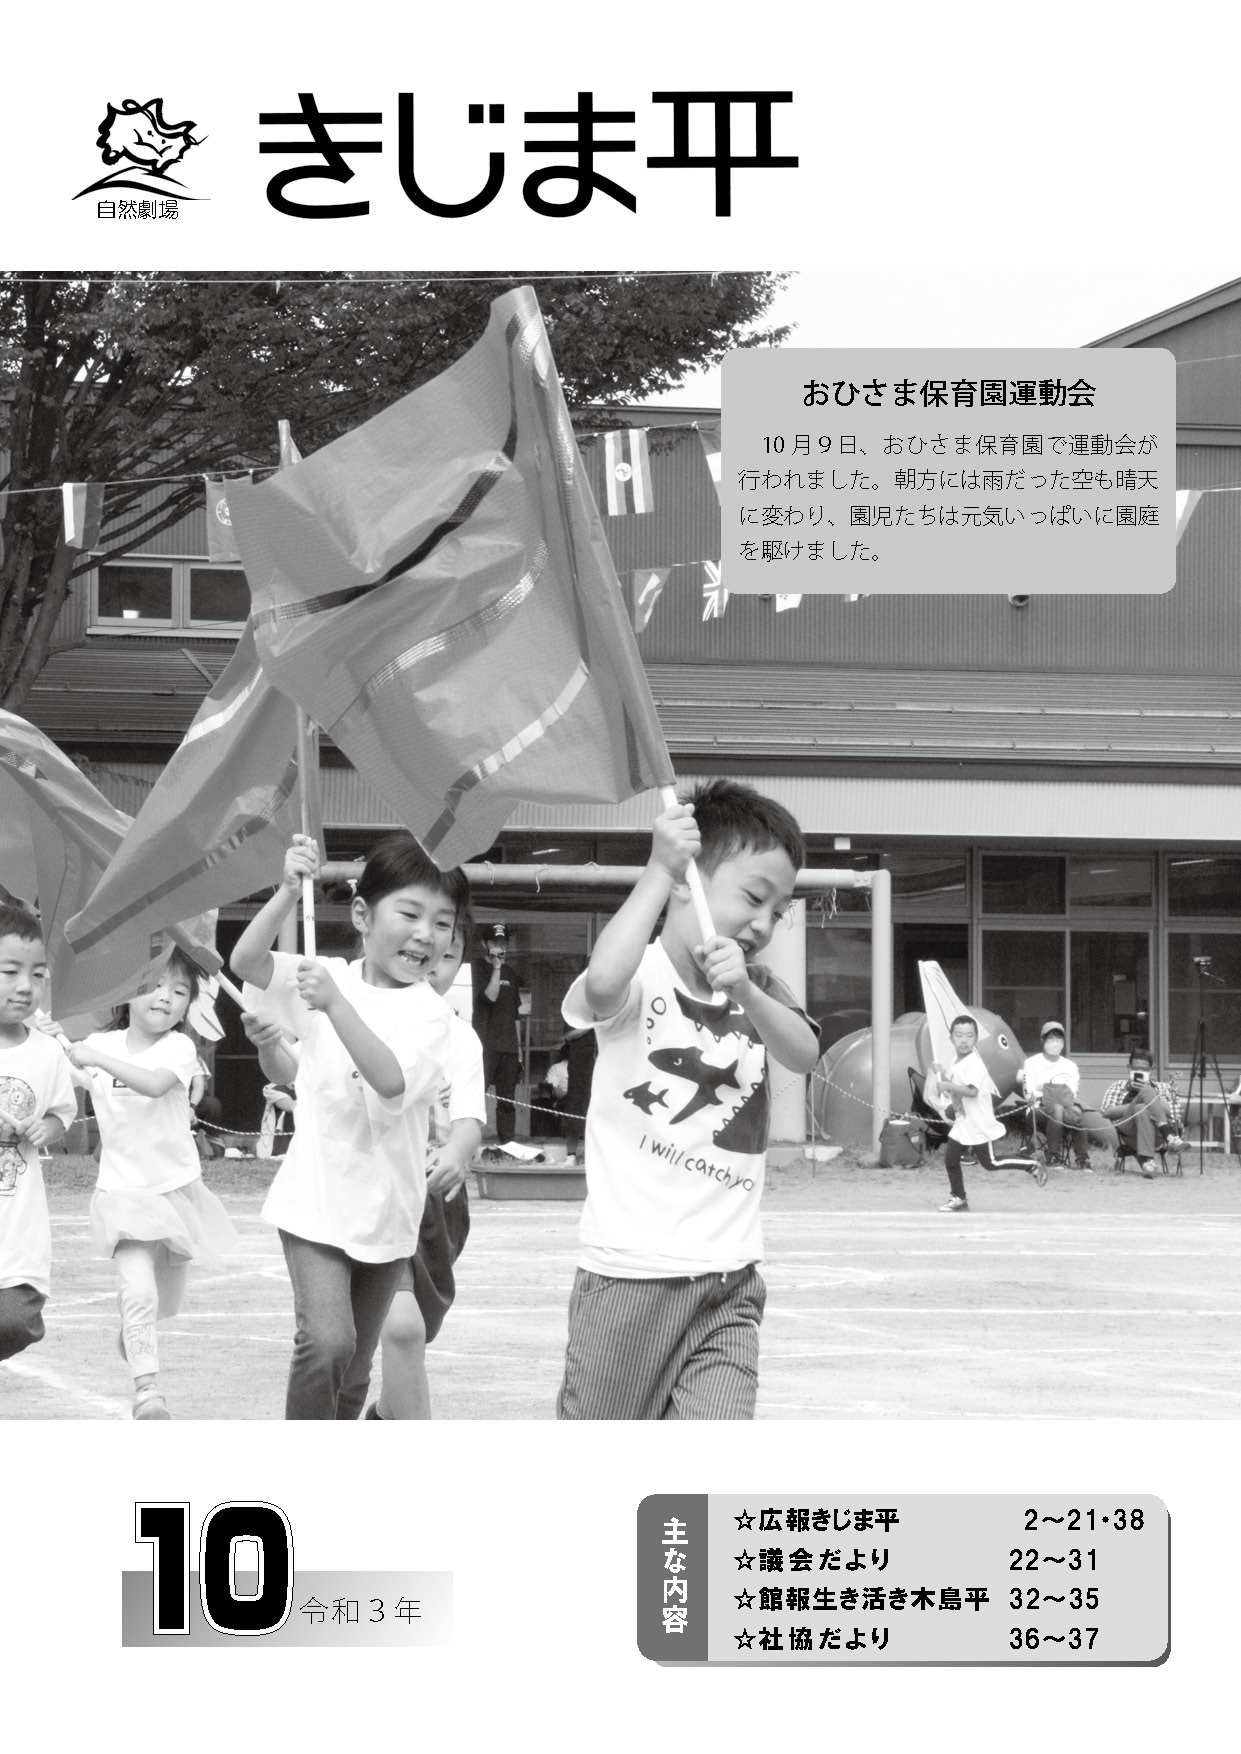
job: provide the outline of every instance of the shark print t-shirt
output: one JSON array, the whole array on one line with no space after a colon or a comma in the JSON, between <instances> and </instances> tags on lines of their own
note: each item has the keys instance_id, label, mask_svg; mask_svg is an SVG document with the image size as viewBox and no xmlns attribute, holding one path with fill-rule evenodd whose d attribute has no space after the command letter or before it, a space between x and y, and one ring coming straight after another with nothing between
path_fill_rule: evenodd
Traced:
<instances>
[{"instance_id":1,"label":"shark print t-shirt","mask_svg":"<svg viewBox=\"0 0 1241 1754\"><path fill-rule=\"evenodd\" d=\"M762 1258L760 1210L770 1109L766 1048L743 1011L723 996L714 1002L695 997L682 985L666 952L657 941L648 946L621 1010L605 1020L596 1019L585 1003L585 974L576 979L562 1005L568 1025L595 1028L599 1048L585 1130L587 1198L581 1223L579 1265L610 1277L659 1278L729 1272ZM793 996L767 969L755 964L750 978L773 997L795 1008Z\"/></svg>"}]
</instances>

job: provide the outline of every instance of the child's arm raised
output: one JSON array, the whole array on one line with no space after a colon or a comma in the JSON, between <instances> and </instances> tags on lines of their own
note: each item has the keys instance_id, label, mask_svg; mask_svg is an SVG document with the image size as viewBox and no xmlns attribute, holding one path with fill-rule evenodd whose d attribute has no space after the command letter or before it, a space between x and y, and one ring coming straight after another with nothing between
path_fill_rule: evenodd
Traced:
<instances>
[{"instance_id":1,"label":"child's arm raised","mask_svg":"<svg viewBox=\"0 0 1241 1754\"><path fill-rule=\"evenodd\" d=\"M176 1072L168 1068L143 1068L94 1049L84 1042L75 1044L67 1051L70 1062L81 1070L96 1068L147 1098L155 1099L175 1088L181 1081Z\"/></svg>"},{"instance_id":2,"label":"child's arm raised","mask_svg":"<svg viewBox=\"0 0 1241 1754\"><path fill-rule=\"evenodd\" d=\"M296 907L301 891L303 877L317 875L319 861L317 845L311 837L297 834L286 852L281 885L240 936L230 958L230 967L240 979L264 990L270 985L274 968L271 949L283 921Z\"/></svg>"},{"instance_id":3,"label":"child's arm raised","mask_svg":"<svg viewBox=\"0 0 1241 1754\"><path fill-rule=\"evenodd\" d=\"M361 1076L380 1097L392 1102L405 1093L405 1076L394 1053L363 1020L336 984L324 964L303 959L298 965L297 984L301 998L308 1006L325 1014Z\"/></svg>"},{"instance_id":4,"label":"child's arm raised","mask_svg":"<svg viewBox=\"0 0 1241 1754\"><path fill-rule=\"evenodd\" d=\"M700 838L690 805L676 804L663 812L654 820L650 860L624 903L600 934L589 962L585 984L585 1003L596 1018L613 1017L622 1006L657 922L672 892L685 881L686 869L702 848Z\"/></svg>"},{"instance_id":5,"label":"child's arm raised","mask_svg":"<svg viewBox=\"0 0 1241 1754\"><path fill-rule=\"evenodd\" d=\"M726 993L744 1012L754 1026L772 1057L788 1069L804 1075L813 1071L821 1052L818 1035L806 1018L781 999L766 991L753 980L740 946L735 940L718 936L708 941L701 952L701 966L714 991Z\"/></svg>"}]
</instances>

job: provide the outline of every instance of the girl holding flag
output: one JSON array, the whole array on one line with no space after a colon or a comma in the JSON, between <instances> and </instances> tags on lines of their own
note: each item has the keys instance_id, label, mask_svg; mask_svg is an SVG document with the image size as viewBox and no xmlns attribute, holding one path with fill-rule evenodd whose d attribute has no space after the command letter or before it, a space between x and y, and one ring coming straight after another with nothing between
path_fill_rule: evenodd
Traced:
<instances>
[{"instance_id":1,"label":"girl holding flag","mask_svg":"<svg viewBox=\"0 0 1241 1754\"><path fill-rule=\"evenodd\" d=\"M308 835L294 835L278 890L243 933L232 954L232 968L248 985L246 1009L287 1029L300 1043L296 1082L298 1127L262 1211L279 1231L293 1286L296 1334L286 1397L287 1419L357 1419L362 1409L373 1355L392 1297L417 1243L426 1190L425 1155L429 1110L442 1083L448 1056L448 1007L426 980L451 941L469 892L462 872L441 872L409 834L395 834L374 850L356 887L350 914L363 942L361 960L299 958L271 950L281 923L296 906L304 878L313 879L318 869L318 847Z\"/></svg>"}]
</instances>

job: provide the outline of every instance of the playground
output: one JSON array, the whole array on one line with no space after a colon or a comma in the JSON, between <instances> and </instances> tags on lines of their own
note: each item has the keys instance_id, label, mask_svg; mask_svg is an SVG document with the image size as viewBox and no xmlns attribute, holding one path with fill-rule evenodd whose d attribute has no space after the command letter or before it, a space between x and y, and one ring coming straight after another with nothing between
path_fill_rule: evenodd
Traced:
<instances>
[{"instance_id":1,"label":"playground","mask_svg":"<svg viewBox=\"0 0 1241 1754\"><path fill-rule=\"evenodd\" d=\"M826 1165L801 1157L769 1171L765 1207L767 1309L763 1331L758 1419L1101 1417L1134 1418L1241 1418L1241 1168L1222 1154L1186 1155L1184 1178L1115 1175L1107 1154L1095 1153L1095 1174L1054 1169L1045 1189L1021 1173L966 1172L972 1210L957 1217L937 1212L947 1187L938 1158L919 1168L876 1168L847 1152ZM580 1209L577 1201L496 1201L477 1198L471 1181L471 1236L458 1266L458 1299L428 1357L434 1414L439 1419L552 1419L559 1379ZM169 1406L179 1419L279 1419L292 1335L291 1297L278 1239L258 1215L273 1168L249 1159L208 1164L205 1179L226 1203L242 1239L239 1251L192 1274L186 1308L160 1330ZM45 1312L47 1338L0 1368L0 1419L128 1419L132 1395L116 1346L115 1276L109 1262L92 1257L87 1213L97 1165L89 1158L53 1157L46 1166L54 1239L53 1291Z\"/></svg>"}]
</instances>

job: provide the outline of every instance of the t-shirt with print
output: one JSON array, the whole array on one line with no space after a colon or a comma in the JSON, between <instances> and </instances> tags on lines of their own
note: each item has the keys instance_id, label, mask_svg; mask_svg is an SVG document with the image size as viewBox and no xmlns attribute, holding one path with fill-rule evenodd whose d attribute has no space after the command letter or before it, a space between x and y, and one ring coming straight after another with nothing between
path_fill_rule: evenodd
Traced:
<instances>
[{"instance_id":1,"label":"t-shirt with print","mask_svg":"<svg viewBox=\"0 0 1241 1754\"><path fill-rule=\"evenodd\" d=\"M18 1135L12 1127L0 1119L0 1289L27 1284L46 1296L50 1290L51 1234L44 1182L37 1147ZM76 1117L77 1105L69 1064L63 1050L51 1037L30 1028L25 1041L15 1046L0 1046L0 1108L19 1122L51 1114L68 1127Z\"/></svg>"},{"instance_id":2,"label":"t-shirt with print","mask_svg":"<svg viewBox=\"0 0 1241 1754\"><path fill-rule=\"evenodd\" d=\"M247 984L243 991L247 1009L292 1031L301 1044L296 1082L297 1126L261 1213L266 1221L301 1238L336 1247L360 1262L385 1262L414 1254L425 1196L425 1156L429 1108L446 1074L450 1009L426 982L397 988L371 986L362 979L362 963L335 958L319 958L364 1023L392 1050L404 1077L404 1092L391 1099L380 1096L362 1077L326 1015L306 1005L297 990L298 956L274 951L272 978L266 990Z\"/></svg>"},{"instance_id":3,"label":"t-shirt with print","mask_svg":"<svg viewBox=\"0 0 1241 1754\"><path fill-rule=\"evenodd\" d=\"M1060 1084L1065 1086L1076 1096L1080 1082L1080 1072L1076 1063L1062 1055L1053 1060L1040 1053L1026 1058L1023 1067L1023 1080L1026 1092L1033 1099L1040 1097L1046 1084Z\"/></svg>"},{"instance_id":4,"label":"t-shirt with print","mask_svg":"<svg viewBox=\"0 0 1241 1754\"><path fill-rule=\"evenodd\" d=\"M978 1093L973 1096L953 1095L952 1100L958 1112L949 1135L962 1144L979 1144L1002 1137L1006 1129L1003 1123L994 1118L991 1099L1000 1093L991 1077L981 1056L976 1049L952 1063L946 1074L955 1085L973 1085Z\"/></svg>"},{"instance_id":5,"label":"t-shirt with print","mask_svg":"<svg viewBox=\"0 0 1241 1754\"><path fill-rule=\"evenodd\" d=\"M562 1005L563 1017L572 1028L594 1026L599 1048L585 1130L587 1197L581 1222L579 1264L589 1270L614 1277L657 1278L727 1272L762 1258L760 1207L770 1111L766 1048L742 1009L725 997L715 1001L698 998L683 985L661 942L648 945L624 1002L614 1017L597 1020L585 1004L585 974L574 982ZM769 971L757 965L750 968L751 979L774 998L795 1008L791 993Z\"/></svg>"},{"instance_id":6,"label":"t-shirt with print","mask_svg":"<svg viewBox=\"0 0 1241 1754\"><path fill-rule=\"evenodd\" d=\"M471 1119L486 1124L486 1091L483 1079L483 1049L475 1030L450 1008L446 1077L438 1092L430 1116L429 1144L436 1145L446 1142L452 1125L459 1120Z\"/></svg>"},{"instance_id":7,"label":"t-shirt with print","mask_svg":"<svg viewBox=\"0 0 1241 1754\"><path fill-rule=\"evenodd\" d=\"M178 1082L160 1097L146 1097L99 1067L89 1068L86 1074L100 1133L100 1168L97 1186L102 1193L138 1189L151 1193L165 1193L199 1178L202 1168L191 1130L193 1118L189 1103L189 1087L198 1069L198 1052L188 1036L175 1029L136 1053L128 1045L128 1029L89 1034L82 1046L147 1072L172 1071Z\"/></svg>"}]
</instances>

